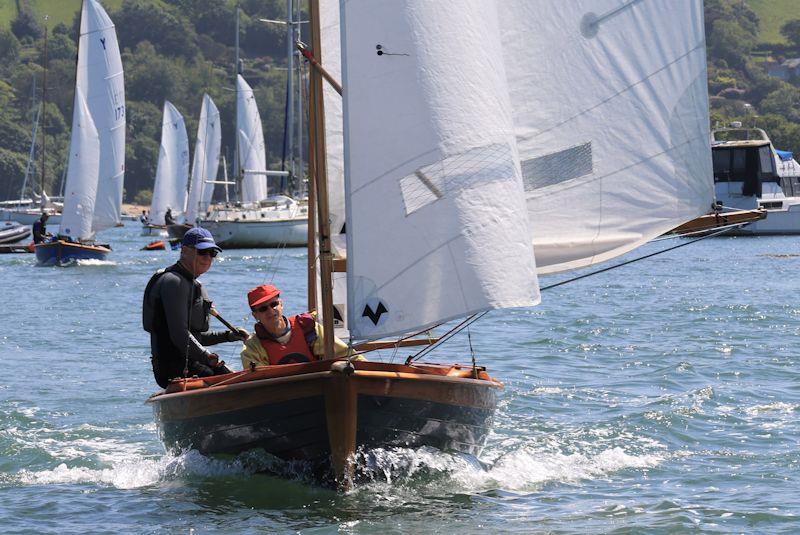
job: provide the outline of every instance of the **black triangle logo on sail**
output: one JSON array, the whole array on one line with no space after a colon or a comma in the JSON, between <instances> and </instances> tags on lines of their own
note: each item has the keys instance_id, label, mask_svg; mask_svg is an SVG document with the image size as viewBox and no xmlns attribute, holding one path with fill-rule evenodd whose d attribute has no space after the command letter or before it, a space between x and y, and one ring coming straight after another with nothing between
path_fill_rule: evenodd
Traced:
<instances>
[{"instance_id":1,"label":"black triangle logo on sail","mask_svg":"<svg viewBox=\"0 0 800 535\"><path fill-rule=\"evenodd\" d=\"M388 313L387 309L382 302L378 302L376 309L373 311L369 304L365 305L362 317L368 317L372 322L376 327L381 317L384 313Z\"/></svg>"}]
</instances>

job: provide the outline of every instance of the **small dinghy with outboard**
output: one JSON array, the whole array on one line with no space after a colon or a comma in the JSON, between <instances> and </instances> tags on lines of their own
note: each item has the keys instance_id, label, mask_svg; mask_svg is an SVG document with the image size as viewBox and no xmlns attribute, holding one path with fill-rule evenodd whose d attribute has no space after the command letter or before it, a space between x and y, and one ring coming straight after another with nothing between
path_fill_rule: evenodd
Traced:
<instances>
[{"instance_id":1,"label":"small dinghy with outboard","mask_svg":"<svg viewBox=\"0 0 800 535\"><path fill-rule=\"evenodd\" d=\"M7 221L0 224L0 244L9 244L18 242L30 236L31 232L30 228L15 221Z\"/></svg>"}]
</instances>

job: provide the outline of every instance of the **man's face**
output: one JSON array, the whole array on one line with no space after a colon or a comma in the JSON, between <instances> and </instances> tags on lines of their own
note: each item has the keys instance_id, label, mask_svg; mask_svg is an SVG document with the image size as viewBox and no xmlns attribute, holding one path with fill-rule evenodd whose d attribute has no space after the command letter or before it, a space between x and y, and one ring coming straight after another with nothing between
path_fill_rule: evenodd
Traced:
<instances>
[{"instance_id":1,"label":"man's face","mask_svg":"<svg viewBox=\"0 0 800 535\"><path fill-rule=\"evenodd\" d=\"M193 247L183 246L181 252L180 262L197 278L208 271L212 264L216 250L212 248L210 249L198 250Z\"/></svg>"},{"instance_id":2,"label":"man's face","mask_svg":"<svg viewBox=\"0 0 800 535\"><path fill-rule=\"evenodd\" d=\"M283 308L281 299L276 297L251 309L254 318L266 328L269 333L276 336L281 334L284 327L282 319L283 315Z\"/></svg>"}]
</instances>

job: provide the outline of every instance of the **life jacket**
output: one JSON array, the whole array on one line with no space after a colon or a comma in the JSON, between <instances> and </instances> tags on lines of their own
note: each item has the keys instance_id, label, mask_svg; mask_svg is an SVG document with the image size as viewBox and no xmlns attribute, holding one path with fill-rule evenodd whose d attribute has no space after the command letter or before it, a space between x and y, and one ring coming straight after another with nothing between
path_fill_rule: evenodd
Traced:
<instances>
[{"instance_id":1,"label":"life jacket","mask_svg":"<svg viewBox=\"0 0 800 535\"><path fill-rule=\"evenodd\" d=\"M275 365L308 362L318 360L313 354L311 347L316 338L315 320L308 314L302 314L288 318L291 334L289 341L284 345L272 338L260 324L256 324L256 333L262 346L267 353L271 365Z\"/></svg>"}]
</instances>

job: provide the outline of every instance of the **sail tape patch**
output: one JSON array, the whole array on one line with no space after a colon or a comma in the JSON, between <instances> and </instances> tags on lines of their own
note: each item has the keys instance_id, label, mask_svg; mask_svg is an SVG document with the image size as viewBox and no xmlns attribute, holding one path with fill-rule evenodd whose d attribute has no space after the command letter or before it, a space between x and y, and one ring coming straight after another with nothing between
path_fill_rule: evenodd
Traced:
<instances>
[{"instance_id":1,"label":"sail tape patch","mask_svg":"<svg viewBox=\"0 0 800 535\"><path fill-rule=\"evenodd\" d=\"M521 167L525 191L532 191L564 182L573 179L591 174L593 172L592 145L590 141L579 145L538 157L521 161Z\"/></svg>"},{"instance_id":2,"label":"sail tape patch","mask_svg":"<svg viewBox=\"0 0 800 535\"><path fill-rule=\"evenodd\" d=\"M507 144L494 144L475 148L459 154L447 157L433 164L422 167L399 180L404 203L406 217L420 209L441 199L455 194L462 190L480 186L491 182L514 179L518 176L511 149Z\"/></svg>"}]
</instances>

